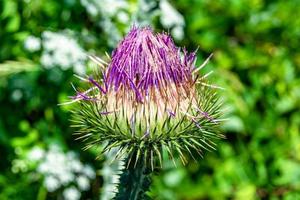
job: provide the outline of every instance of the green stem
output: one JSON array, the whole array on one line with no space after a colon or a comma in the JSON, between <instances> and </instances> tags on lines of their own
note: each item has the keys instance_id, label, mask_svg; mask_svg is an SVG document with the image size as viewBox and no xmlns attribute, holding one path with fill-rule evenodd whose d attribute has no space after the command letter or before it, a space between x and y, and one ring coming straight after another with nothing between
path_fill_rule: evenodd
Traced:
<instances>
[{"instance_id":1,"label":"green stem","mask_svg":"<svg viewBox=\"0 0 300 200\"><path fill-rule=\"evenodd\" d=\"M47 192L46 188L42 185L41 185L38 192L37 196L37 200L46 200L47 196Z\"/></svg>"},{"instance_id":2,"label":"green stem","mask_svg":"<svg viewBox=\"0 0 300 200\"><path fill-rule=\"evenodd\" d=\"M115 200L143 200L150 199L146 194L146 193L149 189L151 182L150 175L150 171L145 164L144 159L139 159L135 166L135 162L130 162L128 166L128 167L123 170L120 178L120 182L118 188L118 192L116 195ZM128 164L128 160L127 158L126 164Z\"/></svg>"}]
</instances>

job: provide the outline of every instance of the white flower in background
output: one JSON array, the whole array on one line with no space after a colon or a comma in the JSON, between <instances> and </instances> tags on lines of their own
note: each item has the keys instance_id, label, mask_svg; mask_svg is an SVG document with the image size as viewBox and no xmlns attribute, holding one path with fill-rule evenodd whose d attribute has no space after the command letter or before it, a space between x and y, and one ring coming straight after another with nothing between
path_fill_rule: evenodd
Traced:
<instances>
[{"instance_id":1,"label":"white flower in background","mask_svg":"<svg viewBox=\"0 0 300 200\"><path fill-rule=\"evenodd\" d=\"M138 3L139 8L143 11L147 12L152 9L152 8L156 6L156 1L152 0L139 0Z\"/></svg>"},{"instance_id":2,"label":"white flower in background","mask_svg":"<svg viewBox=\"0 0 300 200\"><path fill-rule=\"evenodd\" d=\"M182 40L184 36L184 33L183 26L174 26L176 27L172 28L171 32L172 36L178 40Z\"/></svg>"},{"instance_id":3,"label":"white flower in background","mask_svg":"<svg viewBox=\"0 0 300 200\"><path fill-rule=\"evenodd\" d=\"M85 191L89 189L90 187L89 179L85 176L81 176L83 175L80 176L77 178L76 179L77 184L79 188L83 191Z\"/></svg>"},{"instance_id":4,"label":"white flower in background","mask_svg":"<svg viewBox=\"0 0 300 200\"><path fill-rule=\"evenodd\" d=\"M170 29L171 33L175 39L180 40L184 38L184 32L183 28L185 24L183 16L166 0L159 1L155 0L139 0L135 1L117 0L81 0L81 5L86 8L87 13L91 16L92 20L102 28L107 37L108 46L115 47L122 37L123 35L127 33L132 25L145 26L153 25L154 19L159 15L161 23L165 28ZM120 23L126 26L119 26Z\"/></svg>"},{"instance_id":5,"label":"white flower in background","mask_svg":"<svg viewBox=\"0 0 300 200\"><path fill-rule=\"evenodd\" d=\"M117 15L117 17L118 21L122 22L124 24L128 23L130 19L129 15L125 12L124 11L120 11Z\"/></svg>"},{"instance_id":6,"label":"white flower in background","mask_svg":"<svg viewBox=\"0 0 300 200\"><path fill-rule=\"evenodd\" d=\"M44 181L44 185L49 192L53 192L58 189L61 185L59 181L53 176L46 176Z\"/></svg>"},{"instance_id":7,"label":"white flower in background","mask_svg":"<svg viewBox=\"0 0 300 200\"><path fill-rule=\"evenodd\" d=\"M88 165L85 165L82 171L83 175L84 174L91 179L94 179L96 176L96 174L92 167Z\"/></svg>"},{"instance_id":8,"label":"white flower in background","mask_svg":"<svg viewBox=\"0 0 300 200\"><path fill-rule=\"evenodd\" d=\"M183 16L167 1L169 0L161 0L159 5L161 12L160 21L162 25L166 28L172 28L171 33L175 39L181 40L183 38L184 34L183 28L185 24L185 22Z\"/></svg>"},{"instance_id":9,"label":"white flower in background","mask_svg":"<svg viewBox=\"0 0 300 200\"><path fill-rule=\"evenodd\" d=\"M31 52L33 52L37 51L41 49L41 42L40 38L39 38L32 36L28 36L24 42L24 45L25 49Z\"/></svg>"},{"instance_id":10,"label":"white flower in background","mask_svg":"<svg viewBox=\"0 0 300 200\"><path fill-rule=\"evenodd\" d=\"M44 160L39 166L38 170L42 173L47 176L52 176L56 177L59 182L59 184L63 185L67 185L76 181L79 182L74 178L78 176L82 177L86 177L88 175L84 176L82 176L88 172L90 176L88 176L90 179L95 178L95 173L91 167L87 165L84 166L78 159L75 153L73 152L69 152L66 154L61 151L58 146L52 145L46 155ZM84 189L89 188L89 179L86 178L85 187L81 186L77 185L80 189L83 187ZM81 183L83 182L81 179Z\"/></svg>"},{"instance_id":11,"label":"white flower in background","mask_svg":"<svg viewBox=\"0 0 300 200\"><path fill-rule=\"evenodd\" d=\"M110 36L106 39L108 40L108 45L111 46L115 46L119 41L122 37L122 32L125 30L120 30L116 24L116 19L119 23L126 24L130 24L130 19L129 10L130 6L128 1L122 0L81 0L81 4L85 7L89 15L91 15L100 27L102 27L107 36Z\"/></svg>"},{"instance_id":12,"label":"white flower in background","mask_svg":"<svg viewBox=\"0 0 300 200\"><path fill-rule=\"evenodd\" d=\"M72 172L66 171L61 171L57 173L56 174L60 182L64 185L66 185L74 181L75 180L75 176Z\"/></svg>"},{"instance_id":13,"label":"white flower in background","mask_svg":"<svg viewBox=\"0 0 300 200\"><path fill-rule=\"evenodd\" d=\"M91 180L95 179L96 174L93 168L89 165L84 164L78 159L78 155L71 151L64 153L60 147L56 145L51 145L48 151L43 150L39 147L35 147L28 151L26 155L26 160L29 160L35 163L35 168L36 172L44 177L43 186L50 192L54 192L61 188L71 185L75 186L65 190L64 195L70 195L69 199L77 199L80 198L80 194L78 198L77 197L77 189L83 191L89 190ZM27 165L24 160L18 159L25 163L21 166L19 161L14 161L14 168L11 170L18 172L23 170L19 170L22 166L27 168ZM76 189L76 192L73 190Z\"/></svg>"},{"instance_id":14,"label":"white flower in background","mask_svg":"<svg viewBox=\"0 0 300 200\"><path fill-rule=\"evenodd\" d=\"M119 177L118 172L120 172L124 167L124 162L118 159L119 160L113 160L115 155L117 151L117 149L115 149L108 152L105 152L106 161L103 163L103 167L101 171L103 179L103 184L101 196L101 200L103 200L112 199L117 191L116 185L119 183Z\"/></svg>"},{"instance_id":15,"label":"white flower in background","mask_svg":"<svg viewBox=\"0 0 300 200\"><path fill-rule=\"evenodd\" d=\"M124 0L102 0L101 2L96 0L95 0L100 6L101 10L104 14L108 14L110 16L115 16L119 11L123 9L127 9L129 6L128 1Z\"/></svg>"},{"instance_id":16,"label":"white flower in background","mask_svg":"<svg viewBox=\"0 0 300 200\"><path fill-rule=\"evenodd\" d=\"M73 69L75 73L80 75L84 75L86 71L85 68L85 64L83 63L75 63L73 67Z\"/></svg>"},{"instance_id":17,"label":"white flower in background","mask_svg":"<svg viewBox=\"0 0 300 200\"><path fill-rule=\"evenodd\" d=\"M182 27L184 24L184 19L182 15L167 1L169 0L161 0L159 5L162 13L161 14L160 20L163 26L171 28L173 26L181 25Z\"/></svg>"},{"instance_id":18,"label":"white flower in background","mask_svg":"<svg viewBox=\"0 0 300 200\"><path fill-rule=\"evenodd\" d=\"M74 159L76 159L77 156L75 152L70 151L66 153L67 158L71 160Z\"/></svg>"},{"instance_id":19,"label":"white flower in background","mask_svg":"<svg viewBox=\"0 0 300 200\"><path fill-rule=\"evenodd\" d=\"M98 15L96 14L101 15L104 17L108 16L111 17L115 16L119 11L123 9L124 10L128 9L129 7L128 1L124 0L100 0L102 1L96 0L80 0L81 4L87 9L88 13L92 15L93 16Z\"/></svg>"},{"instance_id":20,"label":"white flower in background","mask_svg":"<svg viewBox=\"0 0 300 200\"><path fill-rule=\"evenodd\" d=\"M130 2L125 0L100 0L102 1L94 0L80 0L81 4L85 7L88 13L100 27L101 27L108 37L107 38L108 45L112 47L116 45L122 37L123 33L127 31L131 25L130 12ZM126 28L121 28L116 23L121 23L129 26Z\"/></svg>"},{"instance_id":21,"label":"white flower in background","mask_svg":"<svg viewBox=\"0 0 300 200\"><path fill-rule=\"evenodd\" d=\"M45 153L45 152L42 148L38 147L35 147L29 151L27 155L28 159L33 161L37 161L43 158L43 157Z\"/></svg>"},{"instance_id":22,"label":"white flower in background","mask_svg":"<svg viewBox=\"0 0 300 200\"><path fill-rule=\"evenodd\" d=\"M39 165L37 169L37 172L44 174L49 172L50 170L50 168L46 165L48 164L44 162L40 164Z\"/></svg>"},{"instance_id":23,"label":"white flower in background","mask_svg":"<svg viewBox=\"0 0 300 200\"><path fill-rule=\"evenodd\" d=\"M41 64L42 62L42 65L46 67L53 66L53 63L51 55L47 53L46 53L42 54L42 55L40 59Z\"/></svg>"},{"instance_id":24,"label":"white flower in background","mask_svg":"<svg viewBox=\"0 0 300 200\"><path fill-rule=\"evenodd\" d=\"M74 187L69 187L71 188L68 188L63 191L63 195L65 200L76 200L80 199L81 195L79 191Z\"/></svg>"},{"instance_id":25,"label":"white flower in background","mask_svg":"<svg viewBox=\"0 0 300 200\"><path fill-rule=\"evenodd\" d=\"M99 13L96 7L92 4L87 4L86 7L88 13L92 16L97 16L98 12ZM80 2L84 2L87 0L83 0Z\"/></svg>"},{"instance_id":26,"label":"white flower in background","mask_svg":"<svg viewBox=\"0 0 300 200\"><path fill-rule=\"evenodd\" d=\"M71 160L69 164L71 168L74 172L79 172L83 170L83 164L78 160L72 159L74 160Z\"/></svg>"},{"instance_id":27,"label":"white flower in background","mask_svg":"<svg viewBox=\"0 0 300 200\"><path fill-rule=\"evenodd\" d=\"M55 66L61 67L61 69L66 70L73 67L73 70L78 74L84 74L85 70L85 64L86 56L85 52L79 45L75 39L65 33L60 33L45 31L42 35L42 42L44 49L41 56L41 61L42 65L46 68L51 68Z\"/></svg>"},{"instance_id":28,"label":"white flower in background","mask_svg":"<svg viewBox=\"0 0 300 200\"><path fill-rule=\"evenodd\" d=\"M101 21L100 22L99 24L103 29L106 34L109 35L108 40L108 45L112 47L117 45L117 44L120 40L122 37L121 32L110 18L106 18Z\"/></svg>"},{"instance_id":29,"label":"white flower in background","mask_svg":"<svg viewBox=\"0 0 300 200\"><path fill-rule=\"evenodd\" d=\"M131 24L133 24L138 25L142 27L147 26L153 26L154 19L159 16L160 12L159 11L158 5L158 1L154 0L138 0L135 6L134 12L131 13L132 15L131 19L132 17Z\"/></svg>"}]
</instances>

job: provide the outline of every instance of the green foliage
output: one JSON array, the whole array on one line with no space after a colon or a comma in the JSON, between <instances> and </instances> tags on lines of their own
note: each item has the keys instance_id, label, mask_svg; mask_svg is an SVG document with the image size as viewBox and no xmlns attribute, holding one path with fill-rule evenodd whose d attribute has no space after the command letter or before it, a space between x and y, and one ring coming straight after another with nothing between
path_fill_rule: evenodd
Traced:
<instances>
[{"instance_id":1,"label":"green foliage","mask_svg":"<svg viewBox=\"0 0 300 200\"><path fill-rule=\"evenodd\" d=\"M6 63L0 64L0 77L7 76L11 74L18 73L24 71L32 71L39 70L38 66L35 64L29 61L7 61Z\"/></svg>"},{"instance_id":2,"label":"green foliage","mask_svg":"<svg viewBox=\"0 0 300 200\"><path fill-rule=\"evenodd\" d=\"M299 53L299 41L294 40L299 36L298 24L300 23L299 14L296 10L299 5L299 1L177 1L176 4L185 15L187 22L185 44L192 48L199 45L200 49L209 53L214 52L214 57L207 68L215 70L215 80L226 89L224 95L225 103L228 107L230 120L223 127L227 140L221 144L217 155L209 155L197 166L193 164L187 166L188 172L184 174L183 181L175 185L160 179L155 182L155 193L164 194L163 199L277 199L300 198L299 178L300 161L299 152L299 126L300 122L299 113ZM179 174L183 169L178 169Z\"/></svg>"}]
</instances>

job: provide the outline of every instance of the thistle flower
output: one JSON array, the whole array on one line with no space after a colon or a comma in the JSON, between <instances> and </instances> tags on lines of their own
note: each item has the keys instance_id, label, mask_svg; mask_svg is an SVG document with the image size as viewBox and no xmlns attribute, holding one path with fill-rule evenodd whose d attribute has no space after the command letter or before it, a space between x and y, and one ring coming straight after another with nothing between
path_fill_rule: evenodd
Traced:
<instances>
[{"instance_id":1,"label":"thistle flower","mask_svg":"<svg viewBox=\"0 0 300 200\"><path fill-rule=\"evenodd\" d=\"M174 162L174 154L179 156L183 164L187 163L186 155L190 154L194 159L194 151L202 156L204 150L215 149L215 140L223 137L217 130L220 121L220 103L216 94L214 87L206 82L206 75L201 76L198 71L206 64L207 60L198 69L195 65L196 52L189 53L184 49L176 47L171 37L165 33L153 33L150 27L142 28L133 27L126 37L122 40L114 51L108 63L99 58L93 56L89 57L100 66L101 70L95 76L81 79L89 83L89 88L83 91L77 91L73 99L79 103L74 112L74 126L79 127L78 136L86 141L88 148L107 142L104 152L116 147L120 150L116 154L116 159L124 155L128 155L127 166L131 163L137 164L139 160L143 160L143 164L151 166L152 170L157 165L162 165L163 152L166 152Z\"/></svg>"},{"instance_id":2,"label":"thistle flower","mask_svg":"<svg viewBox=\"0 0 300 200\"><path fill-rule=\"evenodd\" d=\"M199 67L195 67L196 52L189 53L184 49L176 47L171 37L165 33L154 34L150 27L142 28L133 27L126 37L117 46L108 62L94 56L89 57L98 64L100 69L92 76L86 78L78 77L89 85L85 90L79 91L74 87L77 93L69 103L78 102L78 106L74 110L73 126L78 128L77 134L79 139L83 139L87 144L85 149L106 144L101 153L117 149L114 159L125 158L126 166L123 170L115 199L148 199L145 193L150 185L150 174L156 166L162 166L164 154L168 154L170 159L174 160L177 155L184 165L189 161L185 155L189 155L196 160L194 156L196 152L202 157L204 150L213 150L216 145L214 141L223 137L218 131L220 120L220 110L221 104L215 92L216 86L207 83L206 78L210 73L205 75L200 75L199 71L208 61L210 57Z\"/></svg>"}]
</instances>

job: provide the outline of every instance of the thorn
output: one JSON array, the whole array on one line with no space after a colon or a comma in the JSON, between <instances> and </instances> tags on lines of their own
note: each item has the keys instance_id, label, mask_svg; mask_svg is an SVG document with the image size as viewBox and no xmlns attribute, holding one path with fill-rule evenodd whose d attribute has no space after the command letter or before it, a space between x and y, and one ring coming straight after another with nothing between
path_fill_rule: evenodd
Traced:
<instances>
[{"instance_id":1,"label":"thorn","mask_svg":"<svg viewBox=\"0 0 300 200\"><path fill-rule=\"evenodd\" d=\"M105 69L105 68L102 62L100 62L97 58L96 60L97 57L89 55L88 54L89 59L90 59L104 69ZM100 58L100 60L101 60L101 59ZM104 61L103 60L103 62L104 62Z\"/></svg>"},{"instance_id":2,"label":"thorn","mask_svg":"<svg viewBox=\"0 0 300 200\"><path fill-rule=\"evenodd\" d=\"M106 52L105 51L105 55L106 55L108 59L111 59L110 55Z\"/></svg>"},{"instance_id":3,"label":"thorn","mask_svg":"<svg viewBox=\"0 0 300 200\"><path fill-rule=\"evenodd\" d=\"M89 80L80 76L76 74L72 75L79 79L85 82L89 82Z\"/></svg>"},{"instance_id":4,"label":"thorn","mask_svg":"<svg viewBox=\"0 0 300 200\"><path fill-rule=\"evenodd\" d=\"M213 53L211 53L207 59L197 68L192 72L195 73L196 73L200 70L208 63L210 59L213 55Z\"/></svg>"},{"instance_id":5,"label":"thorn","mask_svg":"<svg viewBox=\"0 0 300 200\"><path fill-rule=\"evenodd\" d=\"M200 78L200 80L205 79L206 78L214 72L215 71L211 71L209 72Z\"/></svg>"},{"instance_id":6,"label":"thorn","mask_svg":"<svg viewBox=\"0 0 300 200\"><path fill-rule=\"evenodd\" d=\"M77 90L73 84L74 83L70 83L75 92L77 92Z\"/></svg>"},{"instance_id":7,"label":"thorn","mask_svg":"<svg viewBox=\"0 0 300 200\"><path fill-rule=\"evenodd\" d=\"M220 89L223 90L227 90L224 88L219 86L213 85L198 81L197 83L202 84L200 85L206 86L212 88Z\"/></svg>"},{"instance_id":8,"label":"thorn","mask_svg":"<svg viewBox=\"0 0 300 200\"><path fill-rule=\"evenodd\" d=\"M225 121L229 121L229 118L224 118L222 119L217 119L214 121L220 122Z\"/></svg>"},{"instance_id":9,"label":"thorn","mask_svg":"<svg viewBox=\"0 0 300 200\"><path fill-rule=\"evenodd\" d=\"M72 104L81 100L82 99L76 99L74 100L62 103L57 104L58 106L62 106Z\"/></svg>"},{"instance_id":10,"label":"thorn","mask_svg":"<svg viewBox=\"0 0 300 200\"><path fill-rule=\"evenodd\" d=\"M96 56L91 56L93 57L99 62L103 64L107 65L109 64L100 58Z\"/></svg>"}]
</instances>

